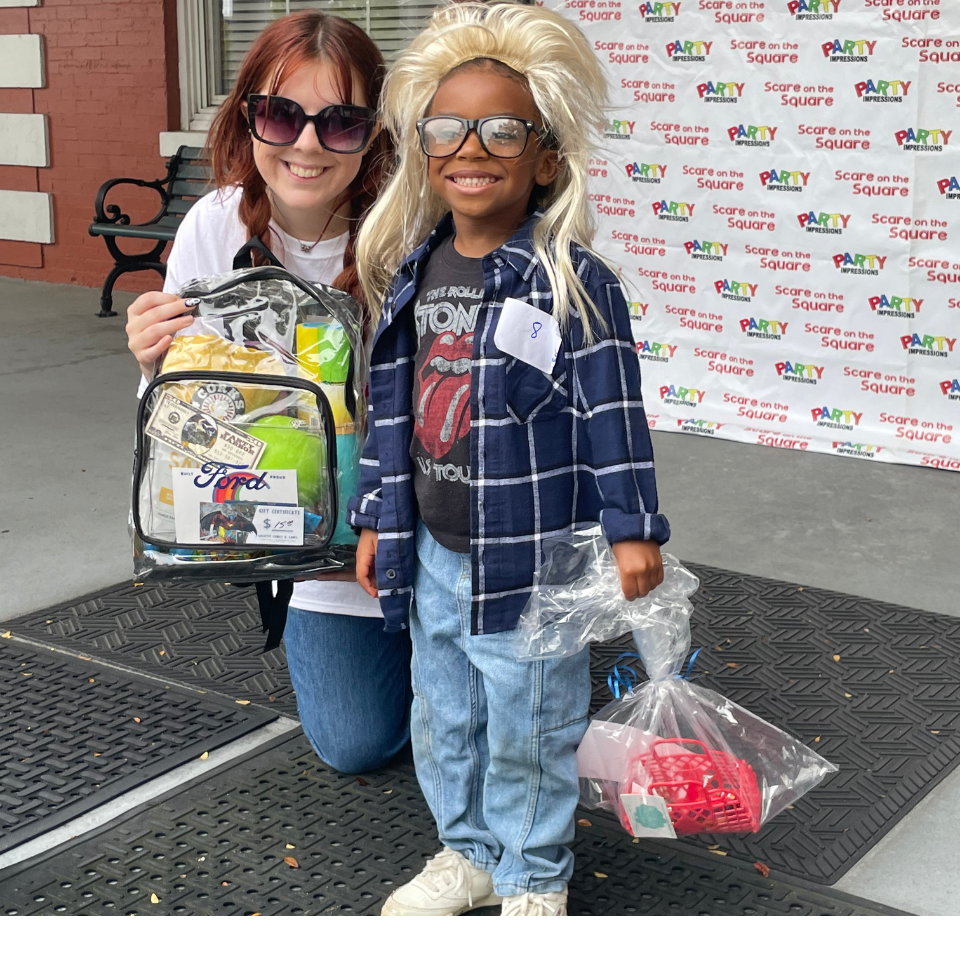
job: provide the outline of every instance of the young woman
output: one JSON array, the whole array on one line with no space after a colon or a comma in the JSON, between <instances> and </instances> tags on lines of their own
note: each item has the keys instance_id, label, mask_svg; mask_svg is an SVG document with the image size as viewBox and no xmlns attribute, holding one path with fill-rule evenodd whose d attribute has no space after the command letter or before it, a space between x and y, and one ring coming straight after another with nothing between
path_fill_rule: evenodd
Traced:
<instances>
[{"instance_id":1,"label":"young woman","mask_svg":"<svg viewBox=\"0 0 960 960\"><path fill-rule=\"evenodd\" d=\"M197 201L180 226L168 263L164 291L142 294L128 310L128 344L147 380L176 332L192 323L176 291L190 280L231 270L235 254L255 237L290 271L309 281L332 284L363 301L354 259L359 221L374 199L391 156L389 139L376 122L375 112L384 76L383 60L375 44L352 22L317 11L303 11L273 22L258 38L243 63L235 85L217 115L207 139L216 190ZM358 772L382 765L408 741L410 637L405 632L385 634L380 607L350 576L296 583L285 630L287 658L304 729L320 759L341 771Z\"/></svg>"}]
</instances>

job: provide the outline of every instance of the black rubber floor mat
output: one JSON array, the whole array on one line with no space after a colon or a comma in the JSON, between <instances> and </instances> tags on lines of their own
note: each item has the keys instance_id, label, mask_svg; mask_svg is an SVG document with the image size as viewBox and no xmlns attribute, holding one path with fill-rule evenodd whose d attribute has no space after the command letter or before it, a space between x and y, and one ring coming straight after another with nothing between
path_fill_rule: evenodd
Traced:
<instances>
[{"instance_id":1,"label":"black rubber floor mat","mask_svg":"<svg viewBox=\"0 0 960 960\"><path fill-rule=\"evenodd\" d=\"M749 864L759 860L788 874L832 884L960 762L960 620L842 594L688 564L702 578L693 620L694 646L703 648L697 664L699 680L795 735L841 767L841 771L751 838L704 837ZM220 585L166 585L123 585L7 623L14 633L93 653L157 674L250 700L295 716L297 707L280 650L263 656L254 592ZM614 659L627 647L623 643L594 648L594 709L609 701L606 677Z\"/></svg>"},{"instance_id":2,"label":"black rubber floor mat","mask_svg":"<svg viewBox=\"0 0 960 960\"><path fill-rule=\"evenodd\" d=\"M296 719L296 704L282 648L263 654L264 641L255 590L220 584L189 585L180 583L143 584L124 583L6 623L5 627L20 635L95 654L141 670L234 697L245 698Z\"/></svg>"},{"instance_id":3,"label":"black rubber floor mat","mask_svg":"<svg viewBox=\"0 0 960 960\"><path fill-rule=\"evenodd\" d=\"M692 623L694 648L702 648L695 664L696 682L714 689L789 732L839 766L840 770L752 836L715 835L696 838L703 846L714 845L750 863L760 861L788 874L832 885L960 762L960 620L823 590L689 565L702 579ZM626 645L594 648L594 708L611 700L605 677Z\"/></svg>"},{"instance_id":4,"label":"black rubber floor mat","mask_svg":"<svg viewBox=\"0 0 960 960\"><path fill-rule=\"evenodd\" d=\"M41 859L21 864L0 875L0 914L175 915L376 914L390 892L413 877L438 846L432 821L414 779L402 771L386 771L363 778L336 775L317 760L303 737L299 737L236 766L95 836ZM597 822L580 830L576 843L577 869L570 886L570 912L575 914L874 915L898 912L859 899L738 868L731 858L699 854L681 846L633 844L626 835Z\"/></svg>"},{"instance_id":5,"label":"black rubber floor mat","mask_svg":"<svg viewBox=\"0 0 960 960\"><path fill-rule=\"evenodd\" d=\"M266 710L224 702L217 697L185 693L130 673L2 640L0 652L0 852L13 847L95 807L109 799L272 721L276 715Z\"/></svg>"}]
</instances>

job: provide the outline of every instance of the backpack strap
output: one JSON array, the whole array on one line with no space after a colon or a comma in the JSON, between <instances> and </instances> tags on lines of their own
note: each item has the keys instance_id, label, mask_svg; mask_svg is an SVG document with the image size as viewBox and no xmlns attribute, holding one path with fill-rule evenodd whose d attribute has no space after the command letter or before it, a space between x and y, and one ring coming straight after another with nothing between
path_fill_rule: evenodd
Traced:
<instances>
[{"instance_id":1,"label":"backpack strap","mask_svg":"<svg viewBox=\"0 0 960 960\"><path fill-rule=\"evenodd\" d=\"M254 236L236 253L233 262L232 269L237 270L254 266L253 259L254 251L265 257L270 264L281 269L286 269L269 248L264 243L259 236Z\"/></svg>"},{"instance_id":2,"label":"backpack strap","mask_svg":"<svg viewBox=\"0 0 960 960\"><path fill-rule=\"evenodd\" d=\"M273 591L273 582L267 581L255 582L263 632L267 635L262 653L266 653L278 647L282 638L286 622L289 604L292 595L294 583L293 579L276 580L276 596Z\"/></svg>"}]
</instances>

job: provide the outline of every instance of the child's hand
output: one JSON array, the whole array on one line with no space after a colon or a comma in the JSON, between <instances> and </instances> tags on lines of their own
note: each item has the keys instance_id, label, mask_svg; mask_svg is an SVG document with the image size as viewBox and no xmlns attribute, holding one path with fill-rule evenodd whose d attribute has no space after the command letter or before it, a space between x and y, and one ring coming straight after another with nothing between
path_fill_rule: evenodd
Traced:
<instances>
[{"instance_id":1,"label":"child's hand","mask_svg":"<svg viewBox=\"0 0 960 960\"><path fill-rule=\"evenodd\" d=\"M364 528L361 532L356 555L356 579L364 590L373 598L378 597L375 567L378 537L377 533L369 529Z\"/></svg>"},{"instance_id":2,"label":"child's hand","mask_svg":"<svg viewBox=\"0 0 960 960\"><path fill-rule=\"evenodd\" d=\"M169 346L175 333L191 325L196 318L191 315L184 315L188 309L186 302L173 294L152 291L140 295L127 310L126 332L128 336L128 347L137 360L144 376L148 380L152 379L156 361Z\"/></svg>"},{"instance_id":3,"label":"child's hand","mask_svg":"<svg viewBox=\"0 0 960 960\"><path fill-rule=\"evenodd\" d=\"M654 541L623 541L611 545L619 569L622 590L626 599L631 601L644 596L663 582L663 567L659 545Z\"/></svg>"}]
</instances>

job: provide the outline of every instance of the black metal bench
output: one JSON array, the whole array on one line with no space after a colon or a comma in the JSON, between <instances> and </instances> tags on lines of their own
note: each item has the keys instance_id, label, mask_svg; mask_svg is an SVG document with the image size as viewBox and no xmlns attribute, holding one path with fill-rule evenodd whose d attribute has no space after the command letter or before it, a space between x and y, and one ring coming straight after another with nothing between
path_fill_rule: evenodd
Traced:
<instances>
[{"instance_id":1,"label":"black metal bench","mask_svg":"<svg viewBox=\"0 0 960 960\"><path fill-rule=\"evenodd\" d=\"M102 236L115 262L102 287L99 317L117 316L112 309L114 284L122 274L144 270L154 270L164 278L167 270L160 258L167 244L173 241L183 217L197 199L210 189L210 168L205 165L202 148L182 146L167 162L167 176L160 180L148 181L126 178L114 178L102 184L95 199L95 219L88 229L91 236ZM107 193L121 183L152 189L158 193L161 203L159 211L152 219L140 224L130 224L130 218L115 204L104 205ZM148 239L157 241L152 249L144 253L127 254L118 249L118 238Z\"/></svg>"}]
</instances>

